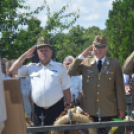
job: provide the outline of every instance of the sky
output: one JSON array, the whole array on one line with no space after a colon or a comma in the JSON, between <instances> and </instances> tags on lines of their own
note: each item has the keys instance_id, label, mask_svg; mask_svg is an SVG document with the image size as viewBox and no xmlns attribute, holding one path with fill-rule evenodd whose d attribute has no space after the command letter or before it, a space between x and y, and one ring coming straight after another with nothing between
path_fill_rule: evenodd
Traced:
<instances>
[{"instance_id":1,"label":"sky","mask_svg":"<svg viewBox=\"0 0 134 134\"><path fill-rule=\"evenodd\" d=\"M112 10L112 2L115 0L46 0L48 5L50 6L51 13L52 12L56 12L58 11L64 6L68 3L69 3L69 8L67 10L68 14L70 12L76 11L78 8L80 11L80 16L74 25L74 26L79 25L85 27L83 28L93 27L91 26L96 26L100 28L100 29L104 29L106 27L105 24L107 18L108 20L108 14L109 10ZM25 5L30 6L30 7L32 11L38 7L43 5L44 0L25 0ZM41 26L45 26L45 23L47 19L46 10L45 8L44 10L34 17L37 17L41 22Z\"/></svg>"}]
</instances>

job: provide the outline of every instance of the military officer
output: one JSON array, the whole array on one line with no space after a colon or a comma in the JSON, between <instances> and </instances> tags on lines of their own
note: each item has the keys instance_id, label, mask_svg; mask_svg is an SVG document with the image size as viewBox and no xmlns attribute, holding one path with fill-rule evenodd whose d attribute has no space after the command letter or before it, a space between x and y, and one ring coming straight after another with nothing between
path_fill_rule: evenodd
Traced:
<instances>
[{"instance_id":1,"label":"military officer","mask_svg":"<svg viewBox=\"0 0 134 134\"><path fill-rule=\"evenodd\" d=\"M107 57L106 54L108 50L107 41L108 40L104 37L100 36L96 36L94 40L93 45L90 45L82 54L78 56L75 60L69 67L69 72L68 70L69 75L73 76L82 74L82 82L83 86L82 93L82 102L81 102L83 110L93 117L94 121L97 122L98 120L97 114L99 109L101 112L101 120L104 121L110 121L111 119L119 114L119 119L123 118L125 114L126 104L125 93L124 89L123 78L120 64L119 60L112 58ZM94 57L88 57L89 53L93 49L94 53Z\"/></svg>"},{"instance_id":2,"label":"military officer","mask_svg":"<svg viewBox=\"0 0 134 134\"><path fill-rule=\"evenodd\" d=\"M44 117L45 115L44 124L47 125L51 125L61 113L63 110L64 112L64 107L63 96L65 96L67 103L67 108L70 108L71 96L70 92L71 82L70 78L65 68L62 64L59 64L51 60L52 52L50 42L48 38L46 37L42 37L38 39L37 43L37 53L39 57L40 61L39 63L35 63L23 66L22 65L25 59L29 58L33 56L33 53L36 48L34 47L33 47L29 50L23 54L15 61L10 70L10 71L13 75L18 69L18 75L24 77L29 76L31 80L31 96L34 103L33 106L34 115L33 116L33 120L35 125L41 125L41 115L42 113Z\"/></svg>"}]
</instances>

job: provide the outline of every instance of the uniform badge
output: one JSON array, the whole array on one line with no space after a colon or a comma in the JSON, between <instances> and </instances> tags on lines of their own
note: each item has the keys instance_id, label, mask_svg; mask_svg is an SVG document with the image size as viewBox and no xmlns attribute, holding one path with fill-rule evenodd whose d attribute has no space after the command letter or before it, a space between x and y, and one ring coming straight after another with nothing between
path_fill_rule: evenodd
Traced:
<instances>
[{"instance_id":1,"label":"uniform badge","mask_svg":"<svg viewBox=\"0 0 134 134\"><path fill-rule=\"evenodd\" d=\"M106 63L108 66L110 64L108 60Z\"/></svg>"},{"instance_id":2,"label":"uniform badge","mask_svg":"<svg viewBox=\"0 0 134 134\"><path fill-rule=\"evenodd\" d=\"M58 72L56 70L52 70L54 72Z\"/></svg>"},{"instance_id":3,"label":"uniform badge","mask_svg":"<svg viewBox=\"0 0 134 134\"><path fill-rule=\"evenodd\" d=\"M103 39L101 35L99 38L99 40L102 40Z\"/></svg>"},{"instance_id":4,"label":"uniform badge","mask_svg":"<svg viewBox=\"0 0 134 134\"><path fill-rule=\"evenodd\" d=\"M113 72L107 71L106 74L112 74L113 76Z\"/></svg>"},{"instance_id":5,"label":"uniform badge","mask_svg":"<svg viewBox=\"0 0 134 134\"><path fill-rule=\"evenodd\" d=\"M90 74L93 72L90 70L87 71L89 75Z\"/></svg>"},{"instance_id":6,"label":"uniform badge","mask_svg":"<svg viewBox=\"0 0 134 134\"><path fill-rule=\"evenodd\" d=\"M105 71L107 68L107 66L104 66Z\"/></svg>"},{"instance_id":7,"label":"uniform badge","mask_svg":"<svg viewBox=\"0 0 134 134\"><path fill-rule=\"evenodd\" d=\"M38 71L34 71L31 73L36 73Z\"/></svg>"}]
</instances>

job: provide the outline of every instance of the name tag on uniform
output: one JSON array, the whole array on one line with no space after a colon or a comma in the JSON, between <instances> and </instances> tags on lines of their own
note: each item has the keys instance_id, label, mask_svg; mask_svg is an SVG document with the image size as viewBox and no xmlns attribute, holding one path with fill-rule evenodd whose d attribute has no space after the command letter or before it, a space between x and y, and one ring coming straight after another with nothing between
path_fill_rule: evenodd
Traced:
<instances>
[{"instance_id":1,"label":"name tag on uniform","mask_svg":"<svg viewBox=\"0 0 134 134\"><path fill-rule=\"evenodd\" d=\"M59 73L55 71L51 71L51 75L58 76L59 74Z\"/></svg>"}]
</instances>

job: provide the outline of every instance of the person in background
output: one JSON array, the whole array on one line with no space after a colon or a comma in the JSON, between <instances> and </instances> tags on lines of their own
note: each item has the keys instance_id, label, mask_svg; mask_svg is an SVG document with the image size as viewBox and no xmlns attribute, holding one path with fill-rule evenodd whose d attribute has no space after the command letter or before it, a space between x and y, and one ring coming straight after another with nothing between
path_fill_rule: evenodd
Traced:
<instances>
[{"instance_id":1,"label":"person in background","mask_svg":"<svg viewBox=\"0 0 134 134\"><path fill-rule=\"evenodd\" d=\"M70 89L71 93L71 102L75 102L76 105L79 105L81 100L82 85L82 80L80 76L71 76L71 79L72 85ZM63 63L66 69L68 70L69 69L69 65L74 61L74 57L72 56L67 56L66 58L65 56Z\"/></svg>"},{"instance_id":2,"label":"person in background","mask_svg":"<svg viewBox=\"0 0 134 134\"><path fill-rule=\"evenodd\" d=\"M16 76L11 74L9 71L10 68L16 60L17 59L11 59L13 60L8 60L6 63L6 74L11 77L16 77Z\"/></svg>"},{"instance_id":3,"label":"person in background","mask_svg":"<svg viewBox=\"0 0 134 134\"><path fill-rule=\"evenodd\" d=\"M123 74L125 75L123 75L124 77L124 82L126 95L130 95L131 97L132 102L131 106L131 110L133 110L134 112L134 74L130 75Z\"/></svg>"},{"instance_id":4,"label":"person in background","mask_svg":"<svg viewBox=\"0 0 134 134\"><path fill-rule=\"evenodd\" d=\"M6 58L2 58L1 60L2 72L2 78L5 79L10 79L11 77L6 74L6 64L8 60Z\"/></svg>"},{"instance_id":5,"label":"person in background","mask_svg":"<svg viewBox=\"0 0 134 134\"><path fill-rule=\"evenodd\" d=\"M1 71L0 72L0 134L1 134L3 130L5 125L4 122L7 118L6 111L6 109L5 96L3 84L2 75L2 71ZM1 65L0 63L0 70L1 70ZM1 59L0 61L1 62Z\"/></svg>"},{"instance_id":6,"label":"person in background","mask_svg":"<svg viewBox=\"0 0 134 134\"><path fill-rule=\"evenodd\" d=\"M46 37L40 37L37 41L37 53L40 60L40 62L38 63L31 63L27 65L22 65L25 60L25 59L30 58L33 56L33 52L35 51L36 47L33 47L20 56L14 63L10 69L11 74L15 74L17 69L18 71L18 75L25 77L29 76L30 77L31 85L31 95L33 103L33 122L35 126L40 126L42 121L41 122L40 115L45 116L44 121L44 125L52 125L53 123L56 119L61 113L64 109L64 104L63 99L65 95L65 97L67 102L66 109L70 108L71 97L70 93L71 81L69 76L63 65L57 63L52 61L51 58L52 54L51 45L49 39ZM37 133L40 134L44 134L42 133Z\"/></svg>"},{"instance_id":7,"label":"person in background","mask_svg":"<svg viewBox=\"0 0 134 134\"><path fill-rule=\"evenodd\" d=\"M129 79L126 80L130 82L131 80L131 86L132 90L130 91L130 87L126 87L129 89L128 91L131 93L132 97L132 110L134 110L134 52L132 52L127 58L125 61L124 66L123 64L123 69L122 69L124 74L129 75Z\"/></svg>"},{"instance_id":8,"label":"person in background","mask_svg":"<svg viewBox=\"0 0 134 134\"><path fill-rule=\"evenodd\" d=\"M20 78L20 85L22 97L23 101L24 109L26 115L29 116L29 122L31 119L31 109L32 105L31 98L31 87L30 78L28 77L23 77L19 76Z\"/></svg>"}]
</instances>

